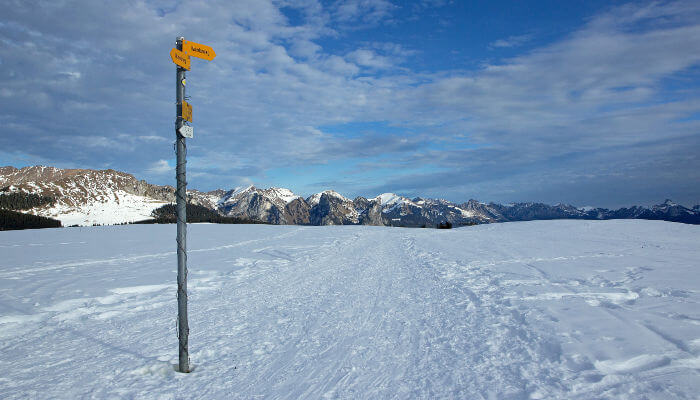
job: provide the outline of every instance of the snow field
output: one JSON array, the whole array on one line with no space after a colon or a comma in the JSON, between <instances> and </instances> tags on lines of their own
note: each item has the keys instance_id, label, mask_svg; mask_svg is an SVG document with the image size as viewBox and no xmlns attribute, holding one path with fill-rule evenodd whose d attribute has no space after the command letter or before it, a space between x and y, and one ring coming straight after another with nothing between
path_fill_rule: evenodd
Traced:
<instances>
[{"instance_id":1,"label":"snow field","mask_svg":"<svg viewBox=\"0 0 700 400\"><path fill-rule=\"evenodd\" d=\"M195 370L190 375L173 372L177 362L175 225L98 227L0 232L0 346L4 373L0 378L2 398L132 398L136 399L211 398L459 398L482 399L592 398L639 399L695 398L700 388L699 227L658 221L573 221L569 220L495 224L444 230L353 226L321 227L198 224L189 226L189 275L190 351Z\"/></svg>"},{"instance_id":2,"label":"snow field","mask_svg":"<svg viewBox=\"0 0 700 400\"><path fill-rule=\"evenodd\" d=\"M59 203L47 209L41 208L35 214L60 220L64 227L75 225L84 226L90 226L96 224L104 225L138 221L152 219L151 212L159 207L170 203L128 193L121 189L101 195L99 199L90 201L86 204L75 207Z\"/></svg>"}]
</instances>

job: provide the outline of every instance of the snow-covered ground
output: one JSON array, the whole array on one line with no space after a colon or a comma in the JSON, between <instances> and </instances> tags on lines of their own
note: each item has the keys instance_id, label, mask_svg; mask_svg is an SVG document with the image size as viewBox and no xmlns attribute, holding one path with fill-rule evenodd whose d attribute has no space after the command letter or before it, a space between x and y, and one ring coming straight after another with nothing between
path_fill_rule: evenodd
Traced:
<instances>
[{"instance_id":1,"label":"snow-covered ground","mask_svg":"<svg viewBox=\"0 0 700 400\"><path fill-rule=\"evenodd\" d=\"M51 207L34 210L30 213L60 220L64 226L78 225L83 226L110 224L117 224L152 219L151 212L157 208L170 203L132 194L119 190L107 194L97 201L91 201L86 204L78 206L68 206L59 202Z\"/></svg>"},{"instance_id":2,"label":"snow-covered ground","mask_svg":"<svg viewBox=\"0 0 700 400\"><path fill-rule=\"evenodd\" d=\"M311 227L244 225L191 225L189 231L190 345L193 374L174 373L177 361L175 225L93 227L0 232L0 391L2 399L88 398L187 399L274 398L416 398L513 399L546 398L697 399L700 388L700 226L654 221L579 221L568 220L496 224L445 230L350 226Z\"/></svg>"}]
</instances>

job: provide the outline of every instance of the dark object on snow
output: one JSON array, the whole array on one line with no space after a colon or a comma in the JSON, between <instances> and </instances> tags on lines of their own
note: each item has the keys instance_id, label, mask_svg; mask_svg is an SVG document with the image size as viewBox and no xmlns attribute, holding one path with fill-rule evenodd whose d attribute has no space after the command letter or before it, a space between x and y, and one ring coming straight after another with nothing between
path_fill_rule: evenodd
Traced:
<instances>
[{"instance_id":1,"label":"dark object on snow","mask_svg":"<svg viewBox=\"0 0 700 400\"><path fill-rule=\"evenodd\" d=\"M437 225L437 229L451 229L452 227L452 223L448 221L443 221L445 222L442 222Z\"/></svg>"}]
</instances>

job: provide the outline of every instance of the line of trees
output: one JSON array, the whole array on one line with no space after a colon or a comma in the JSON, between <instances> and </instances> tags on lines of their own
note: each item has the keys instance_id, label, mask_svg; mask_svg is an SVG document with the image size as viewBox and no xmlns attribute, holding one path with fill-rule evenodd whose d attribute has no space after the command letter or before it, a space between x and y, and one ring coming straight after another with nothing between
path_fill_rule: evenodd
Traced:
<instances>
[{"instance_id":1,"label":"line of trees","mask_svg":"<svg viewBox=\"0 0 700 400\"><path fill-rule=\"evenodd\" d=\"M31 229L46 228L54 228L62 226L60 221L53 219L4 209L0 209L0 231L9 230Z\"/></svg>"},{"instance_id":2,"label":"line of trees","mask_svg":"<svg viewBox=\"0 0 700 400\"><path fill-rule=\"evenodd\" d=\"M10 192L8 188L5 188L0 191L0 231L7 230L35 229L42 228L54 228L62 226L61 222L55 219L23 213L15 210L26 210L48 204L52 204L56 200L52 197L22 192Z\"/></svg>"},{"instance_id":3,"label":"line of trees","mask_svg":"<svg viewBox=\"0 0 700 400\"><path fill-rule=\"evenodd\" d=\"M186 206L187 223L201 223L203 222L225 224L264 224L264 222L233 217L222 216L212 210L205 207L188 203ZM158 208L152 212L153 219L134 222L136 224L152 224L177 223L177 217L176 205L172 204L168 204Z\"/></svg>"},{"instance_id":4,"label":"line of trees","mask_svg":"<svg viewBox=\"0 0 700 400\"><path fill-rule=\"evenodd\" d=\"M19 192L10 192L8 188L0 189L0 209L19 210L26 210L48 204L53 204L55 200L53 197L40 195L31 193Z\"/></svg>"}]
</instances>

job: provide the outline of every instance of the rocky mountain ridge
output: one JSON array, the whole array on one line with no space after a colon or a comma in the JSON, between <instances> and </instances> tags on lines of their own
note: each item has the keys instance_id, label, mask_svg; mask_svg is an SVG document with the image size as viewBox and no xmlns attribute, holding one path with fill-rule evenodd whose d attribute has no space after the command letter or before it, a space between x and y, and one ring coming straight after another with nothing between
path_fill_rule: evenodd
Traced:
<instances>
[{"instance_id":1,"label":"rocky mountain ridge","mask_svg":"<svg viewBox=\"0 0 700 400\"><path fill-rule=\"evenodd\" d=\"M500 222L551 219L607 219L630 218L653 219L700 224L700 206L689 208L668 201L652 207L634 207L611 210L600 208L581 208L560 204L552 206L540 203L520 203L503 205L472 200L459 204L440 199L408 198L389 192L372 198L358 197L352 200L330 189L304 198L283 187L263 189L249 186L226 191L201 192L188 189L188 198L191 203L209 208L224 216L258 221L273 224L320 225L364 225L422 227L434 227L441 223L449 222L454 226ZM175 201L173 187L152 185L129 174L114 170L60 169L52 167L35 166L26 168L0 167L0 189L7 191L20 191L54 197L56 201L52 204L29 210L32 214L60 219L66 225L114 224L151 218L154 209Z\"/></svg>"},{"instance_id":2,"label":"rocky mountain ridge","mask_svg":"<svg viewBox=\"0 0 700 400\"><path fill-rule=\"evenodd\" d=\"M66 225L115 224L149 218L155 208L175 201L174 188L170 186L152 185L143 180L139 180L130 174L114 170L64 169L42 166L32 166L19 169L12 167L0 167L0 190L12 192L18 191L52 197L56 200L51 204L31 209L29 213L41 216L60 219ZM188 191L188 197L192 203L214 209L220 193L204 193L196 191Z\"/></svg>"}]
</instances>

